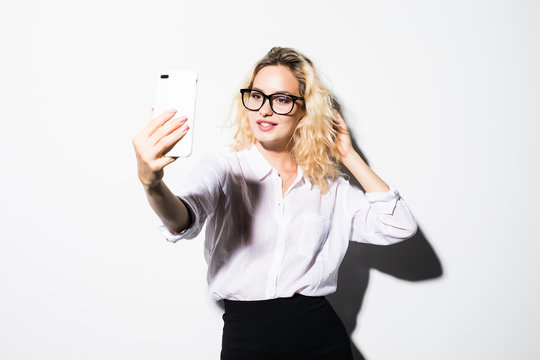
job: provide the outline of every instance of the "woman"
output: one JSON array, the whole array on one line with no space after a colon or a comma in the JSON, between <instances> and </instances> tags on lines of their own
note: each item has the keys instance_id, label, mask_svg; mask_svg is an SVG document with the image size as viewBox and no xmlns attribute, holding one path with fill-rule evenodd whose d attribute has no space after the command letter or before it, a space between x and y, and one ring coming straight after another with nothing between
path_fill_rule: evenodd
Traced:
<instances>
[{"instance_id":1,"label":"woman","mask_svg":"<svg viewBox=\"0 0 540 360\"><path fill-rule=\"evenodd\" d=\"M210 297L214 300L224 299L225 307L221 359L352 359L350 344L345 328L325 297L336 290L338 268L346 252L349 240L382 245L395 243L411 237L417 229L414 217L394 186L386 183L374 173L353 149L347 126L332 104L332 98L320 81L311 61L293 48L272 48L256 65L236 100L237 110L232 117L232 124L236 129L232 153L228 155L208 154L185 181L179 194L173 194L162 181L164 167L177 159L163 155L186 134L185 120L168 121L174 114L174 110L155 117L133 140L137 156L139 179L144 185L149 203L162 221L161 229L169 242L195 238L206 222L205 245ZM339 161L349 169L367 193L351 187L338 170Z\"/></svg>"}]
</instances>

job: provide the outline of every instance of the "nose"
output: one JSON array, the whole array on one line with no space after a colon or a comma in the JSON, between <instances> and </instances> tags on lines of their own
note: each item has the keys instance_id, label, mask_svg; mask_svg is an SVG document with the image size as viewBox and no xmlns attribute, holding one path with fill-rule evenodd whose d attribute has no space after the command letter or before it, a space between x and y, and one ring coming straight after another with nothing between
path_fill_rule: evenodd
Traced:
<instances>
[{"instance_id":1,"label":"nose","mask_svg":"<svg viewBox=\"0 0 540 360\"><path fill-rule=\"evenodd\" d=\"M273 112L270 105L270 100L268 99L264 99L266 100L263 104L263 106L259 109L259 113L263 116L269 116L273 114Z\"/></svg>"}]
</instances>

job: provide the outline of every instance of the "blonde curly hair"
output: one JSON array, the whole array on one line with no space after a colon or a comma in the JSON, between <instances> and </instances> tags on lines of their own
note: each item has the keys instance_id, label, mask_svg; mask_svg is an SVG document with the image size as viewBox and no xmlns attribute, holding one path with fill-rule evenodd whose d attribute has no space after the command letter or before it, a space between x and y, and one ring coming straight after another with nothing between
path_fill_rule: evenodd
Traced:
<instances>
[{"instance_id":1,"label":"blonde curly hair","mask_svg":"<svg viewBox=\"0 0 540 360\"><path fill-rule=\"evenodd\" d=\"M319 185L321 193L326 193L329 189L331 183L342 174L336 161L340 157L337 148L337 120L334 114L334 100L332 96L320 80L311 60L293 48L273 47L263 58L256 63L249 77L244 83L244 88L251 88L255 78L259 71L266 66L277 65L286 66L298 79L300 96L304 98L305 108L306 113L297 126L290 140L291 154L311 183ZM250 126L246 110L242 104L241 96L239 93L234 99L229 117L228 126L234 128L233 142L230 147L235 152L249 147L257 141Z\"/></svg>"}]
</instances>

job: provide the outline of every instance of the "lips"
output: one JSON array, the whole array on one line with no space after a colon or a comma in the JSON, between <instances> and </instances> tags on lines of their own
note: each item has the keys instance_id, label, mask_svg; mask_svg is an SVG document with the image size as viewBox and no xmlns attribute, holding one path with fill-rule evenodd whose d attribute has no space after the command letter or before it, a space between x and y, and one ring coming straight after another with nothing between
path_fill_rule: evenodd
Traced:
<instances>
[{"instance_id":1,"label":"lips","mask_svg":"<svg viewBox=\"0 0 540 360\"><path fill-rule=\"evenodd\" d=\"M264 126L276 126L277 124L278 123L270 122L272 121L262 120L258 120L255 122L259 125Z\"/></svg>"},{"instance_id":2,"label":"lips","mask_svg":"<svg viewBox=\"0 0 540 360\"><path fill-rule=\"evenodd\" d=\"M256 122L260 131L267 132L267 131L271 131L279 124L270 121L261 119L262 120L257 120Z\"/></svg>"}]
</instances>

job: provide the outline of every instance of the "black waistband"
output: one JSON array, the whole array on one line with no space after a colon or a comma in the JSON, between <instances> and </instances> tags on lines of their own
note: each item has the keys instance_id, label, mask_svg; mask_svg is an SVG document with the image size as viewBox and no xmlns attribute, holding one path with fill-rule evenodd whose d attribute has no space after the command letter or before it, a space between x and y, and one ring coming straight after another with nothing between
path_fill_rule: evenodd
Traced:
<instances>
[{"instance_id":1,"label":"black waistband","mask_svg":"<svg viewBox=\"0 0 540 360\"><path fill-rule=\"evenodd\" d=\"M251 313L268 312L293 309L299 307L306 306L319 303L325 300L325 296L307 296L296 293L291 297L286 297L264 300L251 300L247 301L237 300L232 300L224 299L225 312L240 313Z\"/></svg>"}]
</instances>

